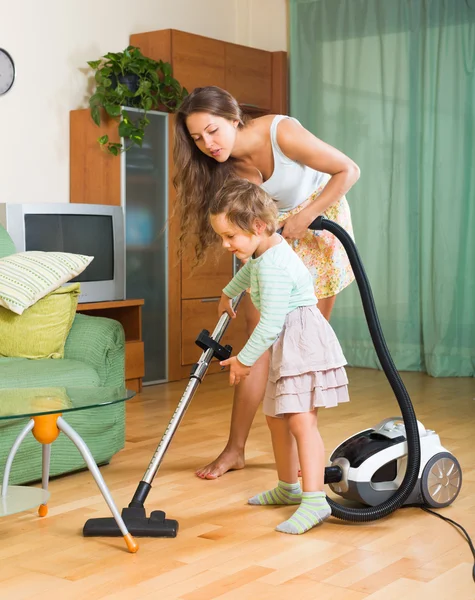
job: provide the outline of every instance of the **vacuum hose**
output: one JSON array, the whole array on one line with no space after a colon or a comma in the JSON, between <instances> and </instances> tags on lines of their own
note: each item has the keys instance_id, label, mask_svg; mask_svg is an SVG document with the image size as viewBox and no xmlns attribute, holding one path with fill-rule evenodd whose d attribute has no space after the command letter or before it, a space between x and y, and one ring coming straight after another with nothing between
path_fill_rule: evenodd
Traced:
<instances>
[{"instance_id":1,"label":"vacuum hose","mask_svg":"<svg viewBox=\"0 0 475 600\"><path fill-rule=\"evenodd\" d=\"M377 506L364 508L353 508L342 506L331 499L327 498L332 510L332 515L340 519L350 521L373 521L384 517L401 507L412 491L417 481L420 467L421 453L417 421L412 403L405 387L394 364L385 341L375 306L370 285L357 249L352 239L345 229L334 222L320 216L308 227L313 230L327 230L337 237L342 244L349 258L358 286L366 319L376 353L386 376L393 390L400 407L406 431L408 452L407 466L405 475L398 489L391 498ZM326 475L330 475L331 466L326 468ZM326 476L326 483L331 478Z\"/></svg>"}]
</instances>

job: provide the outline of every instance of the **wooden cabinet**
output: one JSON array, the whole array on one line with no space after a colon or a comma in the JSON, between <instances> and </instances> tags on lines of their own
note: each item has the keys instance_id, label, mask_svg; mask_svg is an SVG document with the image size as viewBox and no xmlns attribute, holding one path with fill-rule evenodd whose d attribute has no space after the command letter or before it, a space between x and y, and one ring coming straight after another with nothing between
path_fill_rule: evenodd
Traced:
<instances>
[{"instance_id":1,"label":"wooden cabinet","mask_svg":"<svg viewBox=\"0 0 475 600\"><path fill-rule=\"evenodd\" d=\"M181 356L182 365L192 365L201 356L202 350L195 343L197 336L203 329L207 329L211 333L217 324L218 318L217 309L219 298L205 298L190 300L182 300L182 317L181 340L182 353ZM233 349L233 354L237 354L244 345L247 339L245 328L245 321L243 315L238 311L237 317L231 321L220 343L223 345L230 344ZM219 367L218 360L212 365L213 371Z\"/></svg>"},{"instance_id":2,"label":"wooden cabinet","mask_svg":"<svg viewBox=\"0 0 475 600\"><path fill-rule=\"evenodd\" d=\"M283 52L270 52L170 29L130 35L130 43L141 48L144 55L171 63L174 76L190 91L196 87L215 85L229 90L241 104L244 110L254 116L271 113L287 113L287 54ZM217 322L217 301L223 288L232 278L232 255L223 251L217 262L211 256L206 264L192 271L193 251L185 251L181 259L178 258L179 230L178 218L169 218L167 223L167 307L156 311L142 291L133 294L146 298L144 314L145 363L147 374L149 370L147 346L150 342L147 337L152 326L147 326L148 312L166 321L166 339L167 379L171 381L189 377L190 366L202 352L194 343L201 329L213 330ZM121 205L121 185L127 189L129 178L126 168L127 162L123 157L114 157L102 151L97 142L98 137L106 133L116 137L116 123L106 121L100 129L93 123L88 109L71 111L70 132L71 167L70 188L70 201ZM169 143L160 150L166 162L159 179L166 184L167 194L148 203L166 207L169 217L174 213L176 196L173 184L173 139L175 116L171 114L164 116L167 122L160 133L145 135L160 136ZM127 371L131 381L139 381L142 365L143 339L129 338L127 348ZM222 342L231 344L236 353L241 349L247 338L242 311L238 313L238 318L232 321ZM209 374L220 370L216 360L210 367Z\"/></svg>"},{"instance_id":3,"label":"wooden cabinet","mask_svg":"<svg viewBox=\"0 0 475 600\"><path fill-rule=\"evenodd\" d=\"M125 371L126 387L136 391L141 391L142 387L142 378L144 374L144 345L142 339L142 307L145 302L141 299L129 299L131 300L104 302L88 303L80 303L77 307L77 312L92 316L97 316L109 318L119 321L123 326L125 334Z\"/></svg>"},{"instance_id":4,"label":"wooden cabinet","mask_svg":"<svg viewBox=\"0 0 475 600\"><path fill-rule=\"evenodd\" d=\"M225 87L242 105L250 107L258 107L264 111L270 112L272 103L272 53L265 51L235 44L227 43L225 49Z\"/></svg>"},{"instance_id":5,"label":"wooden cabinet","mask_svg":"<svg viewBox=\"0 0 475 600\"><path fill-rule=\"evenodd\" d=\"M167 312L168 298L167 283L169 266L167 260L167 237L165 232L168 216L168 188L167 179L170 167L168 157L168 136L169 114L153 111L148 113L149 122L146 141L142 148L133 146L116 158L100 149L97 138L111 126L107 121L100 129L95 125L87 109L71 112L71 149L70 202L75 203L103 203L121 205L124 211L126 230L125 250L127 298L144 298L143 319L143 343L145 350L145 371L141 376L145 385L168 379L167 366ZM135 357L138 351L129 348L128 363L130 368L137 364ZM129 108L131 118L138 114Z\"/></svg>"},{"instance_id":6,"label":"wooden cabinet","mask_svg":"<svg viewBox=\"0 0 475 600\"><path fill-rule=\"evenodd\" d=\"M103 121L100 130L92 120L88 109L70 111L70 202L120 205L121 199L121 160L101 150L97 141L99 136L107 134L112 141L118 141L117 123L110 119Z\"/></svg>"},{"instance_id":7,"label":"wooden cabinet","mask_svg":"<svg viewBox=\"0 0 475 600\"><path fill-rule=\"evenodd\" d=\"M271 114L288 114L288 63L287 52L281 51L272 52L272 86L271 109Z\"/></svg>"},{"instance_id":8,"label":"wooden cabinet","mask_svg":"<svg viewBox=\"0 0 475 600\"><path fill-rule=\"evenodd\" d=\"M196 87L214 85L225 88L225 42L176 30L167 29L131 35L130 44L141 48L142 53L156 60L162 60L172 65L174 77L190 92Z\"/></svg>"},{"instance_id":9,"label":"wooden cabinet","mask_svg":"<svg viewBox=\"0 0 475 600\"><path fill-rule=\"evenodd\" d=\"M229 281L232 276L233 268L232 262L233 258L229 252L224 251L220 251L218 257L211 255L203 266L193 268L194 257L192 243L184 253L181 263L181 299L207 298L220 296L224 287Z\"/></svg>"},{"instance_id":10,"label":"wooden cabinet","mask_svg":"<svg viewBox=\"0 0 475 600\"><path fill-rule=\"evenodd\" d=\"M188 91L192 91L195 87L214 85L225 88L225 42L179 31L172 31L172 63L174 76Z\"/></svg>"},{"instance_id":11,"label":"wooden cabinet","mask_svg":"<svg viewBox=\"0 0 475 600\"><path fill-rule=\"evenodd\" d=\"M241 45L222 41L173 29L166 29L130 35L130 41L132 45L140 47L142 53L156 60L162 60L172 65L174 77L190 92L196 87L214 85L224 88L234 95L245 111L256 115L274 112L287 113L287 75L286 52L271 52Z\"/></svg>"}]
</instances>

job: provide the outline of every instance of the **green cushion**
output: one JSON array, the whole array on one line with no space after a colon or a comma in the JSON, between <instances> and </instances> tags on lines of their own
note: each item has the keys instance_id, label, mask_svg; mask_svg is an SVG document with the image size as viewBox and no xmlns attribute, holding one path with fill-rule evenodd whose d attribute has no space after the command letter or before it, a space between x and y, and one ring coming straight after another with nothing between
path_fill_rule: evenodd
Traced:
<instances>
[{"instance_id":1,"label":"green cushion","mask_svg":"<svg viewBox=\"0 0 475 600\"><path fill-rule=\"evenodd\" d=\"M29 307L49 293L78 275L86 268L93 259L93 257L76 254L57 252L28 251L0 258L0 305L20 315Z\"/></svg>"},{"instance_id":2,"label":"green cushion","mask_svg":"<svg viewBox=\"0 0 475 600\"><path fill-rule=\"evenodd\" d=\"M21 357L33 359L50 358L63 358L65 344L75 316L80 288L79 282L69 286L60 288L49 294L19 315L0 306L0 356L9 357Z\"/></svg>"},{"instance_id":3,"label":"green cushion","mask_svg":"<svg viewBox=\"0 0 475 600\"><path fill-rule=\"evenodd\" d=\"M122 325L117 321L108 318L77 314L75 318L65 346L65 359L73 359L91 365L100 376L100 385L113 387L125 385L125 334Z\"/></svg>"},{"instance_id":4,"label":"green cushion","mask_svg":"<svg viewBox=\"0 0 475 600\"><path fill-rule=\"evenodd\" d=\"M34 361L22 358L0 358L0 388L27 387L40 387L61 386L78 387L101 386L100 376L94 367L87 363L72 359Z\"/></svg>"},{"instance_id":5,"label":"green cushion","mask_svg":"<svg viewBox=\"0 0 475 600\"><path fill-rule=\"evenodd\" d=\"M0 257L8 256L16 252L14 244L6 230L0 225Z\"/></svg>"}]
</instances>

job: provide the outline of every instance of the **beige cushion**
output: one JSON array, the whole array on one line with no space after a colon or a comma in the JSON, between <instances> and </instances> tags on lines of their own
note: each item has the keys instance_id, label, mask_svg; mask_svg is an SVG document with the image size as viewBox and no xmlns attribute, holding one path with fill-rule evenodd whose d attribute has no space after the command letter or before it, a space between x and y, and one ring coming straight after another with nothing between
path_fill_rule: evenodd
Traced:
<instances>
[{"instance_id":1,"label":"beige cushion","mask_svg":"<svg viewBox=\"0 0 475 600\"><path fill-rule=\"evenodd\" d=\"M52 291L80 274L90 263L94 257L68 253L53 252L29 251L10 255L0 259L0 305L19 315L26 309Z\"/></svg>"}]
</instances>

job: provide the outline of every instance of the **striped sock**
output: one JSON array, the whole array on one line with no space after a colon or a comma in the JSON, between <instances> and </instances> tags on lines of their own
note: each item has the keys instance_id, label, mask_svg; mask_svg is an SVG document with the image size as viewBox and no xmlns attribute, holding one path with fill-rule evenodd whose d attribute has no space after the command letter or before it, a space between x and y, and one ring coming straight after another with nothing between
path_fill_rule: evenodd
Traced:
<instances>
[{"instance_id":1,"label":"striped sock","mask_svg":"<svg viewBox=\"0 0 475 600\"><path fill-rule=\"evenodd\" d=\"M277 487L254 496L248 500L248 504L257 505L285 505L300 504L302 492L300 484L299 482L291 484L283 482L279 480Z\"/></svg>"},{"instance_id":2,"label":"striped sock","mask_svg":"<svg viewBox=\"0 0 475 600\"><path fill-rule=\"evenodd\" d=\"M277 526L276 530L280 532L295 534L301 534L321 523L331 516L331 509L326 500L326 496L324 492L303 492L300 506L291 518Z\"/></svg>"}]
</instances>

